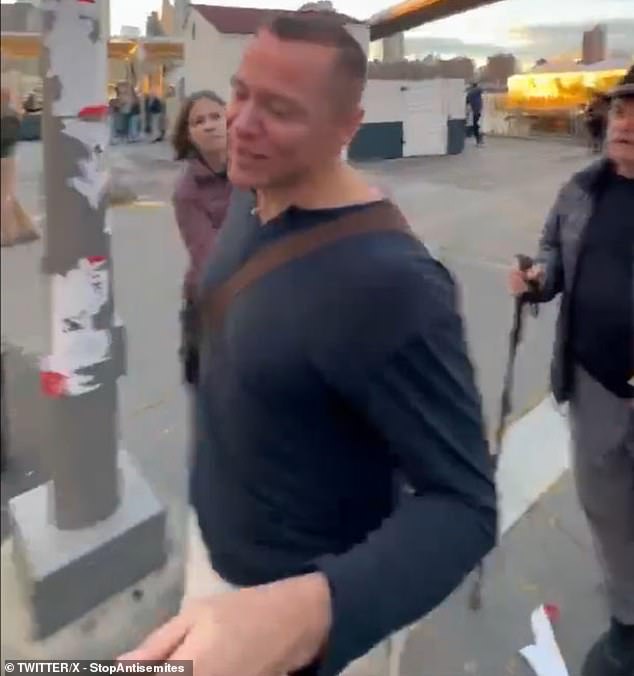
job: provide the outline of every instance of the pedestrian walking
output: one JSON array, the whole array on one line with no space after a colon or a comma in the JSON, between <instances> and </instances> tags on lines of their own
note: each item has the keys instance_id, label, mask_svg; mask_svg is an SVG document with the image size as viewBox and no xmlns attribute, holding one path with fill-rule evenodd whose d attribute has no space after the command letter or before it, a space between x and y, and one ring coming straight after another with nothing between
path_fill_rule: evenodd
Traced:
<instances>
[{"instance_id":1,"label":"pedestrian walking","mask_svg":"<svg viewBox=\"0 0 634 676\"><path fill-rule=\"evenodd\" d=\"M199 322L197 305L199 281L203 267L213 250L217 235L224 220L230 196L230 185L226 174L227 141L225 102L212 91L200 91L189 97L184 104L177 119L172 140L176 159L183 162L183 171L178 181L173 197L173 202L178 228L188 253L189 263L184 282L181 315L182 338L180 351L185 381L194 385L197 379L198 364Z\"/></svg>"},{"instance_id":2,"label":"pedestrian walking","mask_svg":"<svg viewBox=\"0 0 634 676\"><path fill-rule=\"evenodd\" d=\"M483 102L483 93L481 87L474 81L468 89L466 99L468 111L468 116L470 120L470 125L478 147L482 146L483 140L480 123L482 114Z\"/></svg>"},{"instance_id":3,"label":"pedestrian walking","mask_svg":"<svg viewBox=\"0 0 634 676\"><path fill-rule=\"evenodd\" d=\"M593 153L598 154L602 152L604 145L607 127L607 119L609 107L609 102L604 95L598 94L592 100L587 107L585 117L586 125L590 139L590 145Z\"/></svg>"},{"instance_id":4,"label":"pedestrian walking","mask_svg":"<svg viewBox=\"0 0 634 676\"><path fill-rule=\"evenodd\" d=\"M144 97L143 102L145 118L145 127L144 132L148 140L153 143L162 141L164 136L164 123L163 125L164 107L161 99L156 93L152 92Z\"/></svg>"},{"instance_id":5,"label":"pedestrian walking","mask_svg":"<svg viewBox=\"0 0 634 676\"><path fill-rule=\"evenodd\" d=\"M612 621L609 631L590 649L581 676L632 676L634 670L634 301L633 297L634 231L634 66L610 97L606 157L575 176L562 189L545 226L536 263L525 274L514 268L510 275L511 291L518 296L527 292L527 279L539 283L540 291L532 294L530 300L545 303L562 293L562 300L553 364L552 389L558 402L569 402L575 479L580 500L595 541L605 579Z\"/></svg>"},{"instance_id":6,"label":"pedestrian walking","mask_svg":"<svg viewBox=\"0 0 634 676\"><path fill-rule=\"evenodd\" d=\"M233 94L226 113L229 133L229 177L235 187L227 217L205 277L206 326L197 399L196 457L191 479L193 518L183 610L125 659L192 659L197 673L219 676L279 676L283 674L388 674L385 639L430 612L448 596L496 542L496 498L478 391L468 354L453 280L411 231L399 209L340 158L362 121L361 102L368 60L359 44L333 17L283 16L259 31L246 50L232 83Z\"/></svg>"}]
</instances>

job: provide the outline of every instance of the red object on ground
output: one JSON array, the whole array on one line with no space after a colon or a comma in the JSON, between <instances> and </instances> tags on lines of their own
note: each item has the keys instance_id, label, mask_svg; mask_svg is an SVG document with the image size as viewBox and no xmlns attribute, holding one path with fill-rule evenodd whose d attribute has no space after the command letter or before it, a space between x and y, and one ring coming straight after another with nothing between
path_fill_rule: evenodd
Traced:
<instances>
[{"instance_id":1,"label":"red object on ground","mask_svg":"<svg viewBox=\"0 0 634 676\"><path fill-rule=\"evenodd\" d=\"M53 398L61 398L66 392L66 387L67 377L60 373L48 371L43 371L40 375L41 389L44 395Z\"/></svg>"},{"instance_id":2,"label":"red object on ground","mask_svg":"<svg viewBox=\"0 0 634 676\"><path fill-rule=\"evenodd\" d=\"M555 604L545 604L544 607L545 612L551 623L557 623L561 616L561 612L559 607Z\"/></svg>"},{"instance_id":3,"label":"red object on ground","mask_svg":"<svg viewBox=\"0 0 634 676\"><path fill-rule=\"evenodd\" d=\"M106 117L109 113L109 106L105 104L100 105L86 106L79 111L78 116L81 119L102 119ZM89 0L79 0L85 2Z\"/></svg>"},{"instance_id":4,"label":"red object on ground","mask_svg":"<svg viewBox=\"0 0 634 676\"><path fill-rule=\"evenodd\" d=\"M87 259L90 264L94 265L98 265L105 262L107 257L103 256L88 256Z\"/></svg>"}]
</instances>

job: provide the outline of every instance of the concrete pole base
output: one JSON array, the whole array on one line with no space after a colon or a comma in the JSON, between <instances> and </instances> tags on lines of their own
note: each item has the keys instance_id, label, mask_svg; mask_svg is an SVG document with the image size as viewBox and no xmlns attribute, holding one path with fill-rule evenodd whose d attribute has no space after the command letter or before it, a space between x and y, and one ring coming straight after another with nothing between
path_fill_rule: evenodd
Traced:
<instances>
[{"instance_id":1,"label":"concrete pole base","mask_svg":"<svg viewBox=\"0 0 634 676\"><path fill-rule=\"evenodd\" d=\"M29 605L33 638L40 641L80 618L110 598L164 566L167 558L166 535L166 511L124 451L119 453L119 473L121 484L121 504L113 515L89 528L71 531L61 531L52 523L49 506L50 484L44 484L11 500L9 510L13 528L13 558Z\"/></svg>"}]
</instances>

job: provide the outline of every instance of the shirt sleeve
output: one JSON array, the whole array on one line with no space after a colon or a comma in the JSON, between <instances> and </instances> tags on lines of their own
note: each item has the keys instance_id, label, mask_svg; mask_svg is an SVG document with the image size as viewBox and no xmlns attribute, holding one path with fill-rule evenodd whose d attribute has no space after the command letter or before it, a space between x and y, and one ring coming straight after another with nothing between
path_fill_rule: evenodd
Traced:
<instances>
[{"instance_id":1,"label":"shirt sleeve","mask_svg":"<svg viewBox=\"0 0 634 676\"><path fill-rule=\"evenodd\" d=\"M545 278L541 288L537 293L527 295L528 300L539 302L549 302L563 290L563 267L560 230L563 218L563 208L566 198L566 187L560 193L554 205L549 212L540 237L538 254L535 261L545 267Z\"/></svg>"},{"instance_id":2,"label":"shirt sleeve","mask_svg":"<svg viewBox=\"0 0 634 676\"><path fill-rule=\"evenodd\" d=\"M209 216L202 207L194 200L175 197L173 202L176 221L181 237L189 256L191 268L198 273L202 270L209 256L216 232L212 227Z\"/></svg>"},{"instance_id":3,"label":"shirt sleeve","mask_svg":"<svg viewBox=\"0 0 634 676\"><path fill-rule=\"evenodd\" d=\"M413 312L419 316L418 328L372 372L362 392L357 393L355 404L385 441L387 452L392 454L408 486L396 511L367 540L342 555L325 556L316 565L329 581L332 597L333 620L328 645L319 669L320 676L332 676L390 634L428 614L450 594L495 544L497 525L496 495L485 435L480 397L467 351L462 322L456 307L455 289L449 276L438 264L433 283L416 289Z\"/></svg>"}]
</instances>

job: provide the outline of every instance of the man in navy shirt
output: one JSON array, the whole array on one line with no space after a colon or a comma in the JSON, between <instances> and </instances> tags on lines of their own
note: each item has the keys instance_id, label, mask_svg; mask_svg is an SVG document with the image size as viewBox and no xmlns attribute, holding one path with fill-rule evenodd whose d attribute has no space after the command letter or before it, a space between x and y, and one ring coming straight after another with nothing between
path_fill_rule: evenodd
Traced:
<instances>
[{"instance_id":1,"label":"man in navy shirt","mask_svg":"<svg viewBox=\"0 0 634 676\"><path fill-rule=\"evenodd\" d=\"M405 231L376 231L342 239L278 268L252 285L228 307L221 327L202 346L192 498L197 518L190 547L201 563L187 581L188 599L197 598L129 657L137 659L193 659L198 674L218 676L273 676L300 671L328 676L339 673L393 633L427 614L448 596L496 542L496 500L481 411L452 280L418 240ZM259 32L246 51L233 82L233 95L227 111L230 179L237 188L204 285L216 288L263 247L350 214L369 219L392 218L398 211L340 157L360 125L367 61L360 46L335 19L284 15ZM345 673L371 674L369 662L361 660Z\"/></svg>"}]
</instances>

